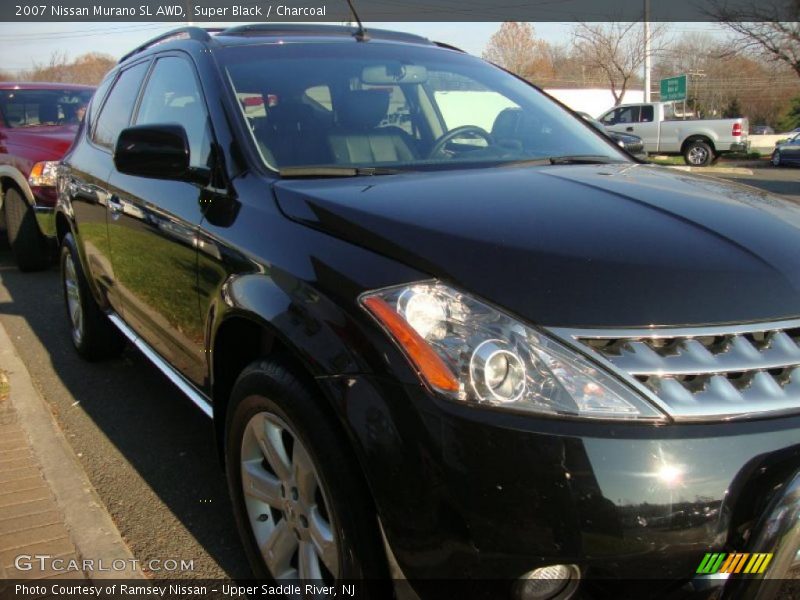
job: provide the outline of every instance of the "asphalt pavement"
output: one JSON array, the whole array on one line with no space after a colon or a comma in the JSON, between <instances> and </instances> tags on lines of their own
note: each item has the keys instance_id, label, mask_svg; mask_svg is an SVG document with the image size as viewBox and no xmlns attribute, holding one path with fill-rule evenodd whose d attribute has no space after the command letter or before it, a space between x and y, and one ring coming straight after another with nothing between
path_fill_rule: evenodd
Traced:
<instances>
[{"instance_id":1,"label":"asphalt pavement","mask_svg":"<svg viewBox=\"0 0 800 600\"><path fill-rule=\"evenodd\" d=\"M5 328L95 488L134 555L141 561L173 559L194 561L193 571L151 573L155 577L214 578L243 578L250 574L233 523L225 482L214 445L211 422L134 349L128 348L121 358L99 363L88 363L78 358L71 345L56 267L44 272L24 274L16 270L5 240L0 240L0 322ZM755 169L752 175L729 176L741 182L778 193L800 202L800 169ZM715 172L714 177L729 177Z\"/></svg>"},{"instance_id":2,"label":"asphalt pavement","mask_svg":"<svg viewBox=\"0 0 800 600\"><path fill-rule=\"evenodd\" d=\"M121 358L99 363L88 363L79 358L71 346L57 269L36 273L19 273L4 239L0 242L0 320L31 374L35 386L49 404L56 419L134 556L143 563L169 559L193 561L193 571L152 572L153 578L245 578L250 572L236 533L225 482L214 445L211 422L135 350L129 347Z\"/></svg>"}]
</instances>

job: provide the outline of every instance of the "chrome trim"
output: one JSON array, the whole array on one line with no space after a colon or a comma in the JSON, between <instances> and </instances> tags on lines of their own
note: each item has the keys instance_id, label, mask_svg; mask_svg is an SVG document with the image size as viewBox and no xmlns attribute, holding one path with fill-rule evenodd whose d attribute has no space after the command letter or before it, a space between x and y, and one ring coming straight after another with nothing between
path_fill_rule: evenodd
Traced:
<instances>
[{"instance_id":1,"label":"chrome trim","mask_svg":"<svg viewBox=\"0 0 800 600\"><path fill-rule=\"evenodd\" d=\"M689 420L750 418L767 414L775 415L800 412L800 319L740 324L688 327L599 328L588 329L570 328L548 328L550 333L607 368L675 419Z\"/></svg>"},{"instance_id":2,"label":"chrome trim","mask_svg":"<svg viewBox=\"0 0 800 600\"><path fill-rule=\"evenodd\" d=\"M690 327L686 326L658 326L631 328L577 328L555 327L546 329L562 336L587 339L638 338L650 338L655 339L677 337L697 337L721 335L732 335L782 329L790 329L800 327L800 318L775 321L768 321L745 323Z\"/></svg>"},{"instance_id":3,"label":"chrome trim","mask_svg":"<svg viewBox=\"0 0 800 600\"><path fill-rule=\"evenodd\" d=\"M109 313L108 318L133 345L138 349L177 387L208 417L213 418L213 409L211 403L197 389L175 370L154 350L144 341L115 313Z\"/></svg>"}]
</instances>

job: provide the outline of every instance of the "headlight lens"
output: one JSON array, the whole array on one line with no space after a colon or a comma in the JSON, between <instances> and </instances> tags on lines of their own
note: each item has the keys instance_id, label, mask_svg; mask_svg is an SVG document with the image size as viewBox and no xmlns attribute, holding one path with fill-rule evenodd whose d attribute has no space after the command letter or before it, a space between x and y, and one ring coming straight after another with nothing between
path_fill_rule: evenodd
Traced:
<instances>
[{"instance_id":1,"label":"headlight lens","mask_svg":"<svg viewBox=\"0 0 800 600\"><path fill-rule=\"evenodd\" d=\"M366 293L361 299L362 304L387 330L407 354L423 378L431 387L452 399L468 403L553 415L609 419L633 419L662 420L664 416L635 392L596 365L559 342L468 295L436 282L425 282Z\"/></svg>"},{"instance_id":2,"label":"headlight lens","mask_svg":"<svg viewBox=\"0 0 800 600\"><path fill-rule=\"evenodd\" d=\"M44 161L33 164L28 180L29 184L34 187L55 187L57 182L57 176L59 161Z\"/></svg>"}]
</instances>

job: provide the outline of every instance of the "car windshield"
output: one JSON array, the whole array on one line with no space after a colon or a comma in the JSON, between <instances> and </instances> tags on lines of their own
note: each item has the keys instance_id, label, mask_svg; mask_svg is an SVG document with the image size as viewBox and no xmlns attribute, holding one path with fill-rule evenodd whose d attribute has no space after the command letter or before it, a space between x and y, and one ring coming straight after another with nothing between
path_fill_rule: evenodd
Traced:
<instances>
[{"instance_id":1,"label":"car windshield","mask_svg":"<svg viewBox=\"0 0 800 600\"><path fill-rule=\"evenodd\" d=\"M219 54L251 136L266 166L275 169L306 167L369 168L389 172L411 169L501 165L520 161L585 162L619 162L630 161L607 138L529 85L503 71L467 54L435 48L372 41L365 43L322 42L251 45L224 48Z\"/></svg>"},{"instance_id":2,"label":"car windshield","mask_svg":"<svg viewBox=\"0 0 800 600\"><path fill-rule=\"evenodd\" d=\"M87 105L93 94L93 90L73 89L14 89L0 90L0 112L7 127L16 128L61 125L78 124L82 118Z\"/></svg>"}]
</instances>

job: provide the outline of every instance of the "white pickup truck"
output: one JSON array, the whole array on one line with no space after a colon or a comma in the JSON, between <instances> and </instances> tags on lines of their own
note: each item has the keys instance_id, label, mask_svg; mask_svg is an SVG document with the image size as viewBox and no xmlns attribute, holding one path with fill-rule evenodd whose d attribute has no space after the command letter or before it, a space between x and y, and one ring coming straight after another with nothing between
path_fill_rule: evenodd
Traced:
<instances>
[{"instance_id":1,"label":"white pickup truck","mask_svg":"<svg viewBox=\"0 0 800 600\"><path fill-rule=\"evenodd\" d=\"M693 166L707 166L721 154L728 152L746 152L748 148L747 136L749 128L747 118L721 119L684 120L676 117L673 103L656 103L628 104L620 105L608 111L598 119L610 131L633 134L642 138L646 151L650 153L683 155L686 164Z\"/></svg>"}]
</instances>

